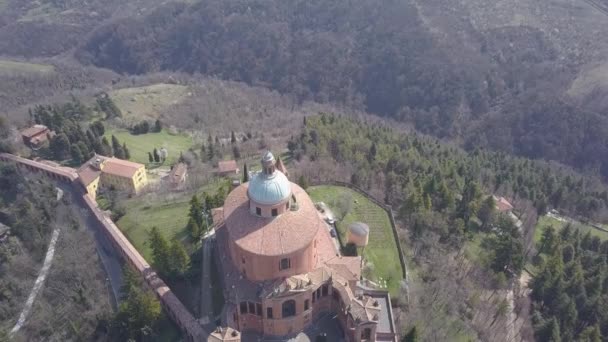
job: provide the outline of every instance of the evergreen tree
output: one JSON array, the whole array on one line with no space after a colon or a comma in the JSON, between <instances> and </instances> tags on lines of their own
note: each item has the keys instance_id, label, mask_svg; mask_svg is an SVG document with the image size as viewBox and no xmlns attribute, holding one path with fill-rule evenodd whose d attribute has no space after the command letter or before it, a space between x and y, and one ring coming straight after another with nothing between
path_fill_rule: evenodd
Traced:
<instances>
[{"instance_id":1,"label":"evergreen tree","mask_svg":"<svg viewBox=\"0 0 608 342\"><path fill-rule=\"evenodd\" d=\"M481 194L478 184L470 178L466 178L465 185L461 199L457 210L460 217L464 219L466 225L468 225L469 221L472 217L476 216L479 206L478 201Z\"/></svg>"},{"instance_id":2,"label":"evergreen tree","mask_svg":"<svg viewBox=\"0 0 608 342\"><path fill-rule=\"evenodd\" d=\"M121 145L119 141L115 135L111 135L111 142L113 150L120 149L121 149Z\"/></svg>"},{"instance_id":3,"label":"evergreen tree","mask_svg":"<svg viewBox=\"0 0 608 342\"><path fill-rule=\"evenodd\" d=\"M105 136L102 138L101 145L101 151L102 152L98 153L104 156L111 157L113 154L112 148L109 143L106 137Z\"/></svg>"},{"instance_id":4,"label":"evergreen tree","mask_svg":"<svg viewBox=\"0 0 608 342\"><path fill-rule=\"evenodd\" d=\"M130 293L139 287L139 277L134 270L130 266L125 264L122 269L123 269L123 283L121 287L120 292L122 295L121 300L125 300L128 296L129 292Z\"/></svg>"},{"instance_id":5,"label":"evergreen tree","mask_svg":"<svg viewBox=\"0 0 608 342\"><path fill-rule=\"evenodd\" d=\"M548 226L543 230L542 235L540 242L539 253L549 253L555 248L556 238L555 230L552 226Z\"/></svg>"},{"instance_id":6,"label":"evergreen tree","mask_svg":"<svg viewBox=\"0 0 608 342\"><path fill-rule=\"evenodd\" d=\"M496 213L496 202L493 196L488 196L483 202L480 207L477 216L482 224L482 229L488 230L494 222Z\"/></svg>"},{"instance_id":7,"label":"evergreen tree","mask_svg":"<svg viewBox=\"0 0 608 342\"><path fill-rule=\"evenodd\" d=\"M153 227L149 233L149 244L152 250L153 258L153 262L159 272L166 275L171 273L171 262L170 257L169 244L165 237L161 234L157 227Z\"/></svg>"},{"instance_id":8,"label":"evergreen tree","mask_svg":"<svg viewBox=\"0 0 608 342\"><path fill-rule=\"evenodd\" d=\"M153 151L154 162L159 163L160 161L160 156L158 151L155 147Z\"/></svg>"},{"instance_id":9,"label":"evergreen tree","mask_svg":"<svg viewBox=\"0 0 608 342\"><path fill-rule=\"evenodd\" d=\"M91 124L90 128L99 138L99 136L103 136L105 133L105 128L102 122L98 120Z\"/></svg>"},{"instance_id":10,"label":"evergreen tree","mask_svg":"<svg viewBox=\"0 0 608 342\"><path fill-rule=\"evenodd\" d=\"M150 163L153 163L154 162L154 158L151 152L148 152L148 158Z\"/></svg>"},{"instance_id":11,"label":"evergreen tree","mask_svg":"<svg viewBox=\"0 0 608 342\"><path fill-rule=\"evenodd\" d=\"M72 160L74 163L79 165L82 164L83 160L84 159L81 151L77 145L72 145L71 148L71 156Z\"/></svg>"},{"instance_id":12,"label":"evergreen tree","mask_svg":"<svg viewBox=\"0 0 608 342\"><path fill-rule=\"evenodd\" d=\"M57 160L63 160L67 158L70 154L71 149L70 144L68 137L64 133L60 133L53 138L50 143L50 148L54 155Z\"/></svg>"},{"instance_id":13,"label":"evergreen tree","mask_svg":"<svg viewBox=\"0 0 608 342\"><path fill-rule=\"evenodd\" d=\"M154 131L157 132L161 132L162 130L162 123L161 121L157 119L155 122L155 126Z\"/></svg>"},{"instance_id":14,"label":"evergreen tree","mask_svg":"<svg viewBox=\"0 0 608 342\"><path fill-rule=\"evenodd\" d=\"M524 265L524 252L521 240L518 236L506 232L497 235L492 244L493 258L491 265L492 269L496 272L508 272L513 275L519 275Z\"/></svg>"},{"instance_id":15,"label":"evergreen tree","mask_svg":"<svg viewBox=\"0 0 608 342\"><path fill-rule=\"evenodd\" d=\"M374 141L371 146L368 153L368 160L370 163L374 161L376 157L377 151L376 143Z\"/></svg>"},{"instance_id":16,"label":"evergreen tree","mask_svg":"<svg viewBox=\"0 0 608 342\"><path fill-rule=\"evenodd\" d=\"M172 273L177 276L183 276L187 272L190 265L190 259L186 251L180 241L176 239L173 239L170 249L169 253L169 257L171 261Z\"/></svg>"},{"instance_id":17,"label":"evergreen tree","mask_svg":"<svg viewBox=\"0 0 608 342\"><path fill-rule=\"evenodd\" d=\"M125 159L125 154L123 149L122 146L117 138L113 135L111 137L113 154L114 154L115 157L121 159Z\"/></svg>"},{"instance_id":18,"label":"evergreen tree","mask_svg":"<svg viewBox=\"0 0 608 342\"><path fill-rule=\"evenodd\" d=\"M298 179L298 185L304 189L306 190L307 189L309 185L307 179L303 176L305 175L300 175L300 177Z\"/></svg>"},{"instance_id":19,"label":"evergreen tree","mask_svg":"<svg viewBox=\"0 0 608 342\"><path fill-rule=\"evenodd\" d=\"M545 335L546 336L546 340L544 341L553 342L561 342L561 335L559 326L558 321L554 318L547 323Z\"/></svg>"},{"instance_id":20,"label":"evergreen tree","mask_svg":"<svg viewBox=\"0 0 608 342\"><path fill-rule=\"evenodd\" d=\"M83 162L91 157L91 153L89 148L87 144L83 141L79 141L76 145L78 148L80 152L83 159L82 160Z\"/></svg>"},{"instance_id":21,"label":"evergreen tree","mask_svg":"<svg viewBox=\"0 0 608 342\"><path fill-rule=\"evenodd\" d=\"M235 137L235 133L233 130L231 133L231 143L233 144L237 142L236 135Z\"/></svg>"},{"instance_id":22,"label":"evergreen tree","mask_svg":"<svg viewBox=\"0 0 608 342\"><path fill-rule=\"evenodd\" d=\"M233 147L233 155L236 160L240 159L241 157L241 155L239 147L236 145L234 146Z\"/></svg>"},{"instance_id":23,"label":"evergreen tree","mask_svg":"<svg viewBox=\"0 0 608 342\"><path fill-rule=\"evenodd\" d=\"M249 181L249 176L247 164L245 162L243 170L243 175L242 182L245 183Z\"/></svg>"},{"instance_id":24,"label":"evergreen tree","mask_svg":"<svg viewBox=\"0 0 608 342\"><path fill-rule=\"evenodd\" d=\"M404 337L403 336L402 342L418 342L418 338L417 327L415 326L414 325Z\"/></svg>"},{"instance_id":25,"label":"evergreen tree","mask_svg":"<svg viewBox=\"0 0 608 342\"><path fill-rule=\"evenodd\" d=\"M124 155L124 159L129 160L131 157L130 152L125 142L124 144L124 141L122 147Z\"/></svg>"},{"instance_id":26,"label":"evergreen tree","mask_svg":"<svg viewBox=\"0 0 608 342\"><path fill-rule=\"evenodd\" d=\"M189 220L186 228L192 240L196 242L199 241L202 236L202 231L200 225L196 222L194 218L191 217Z\"/></svg>"},{"instance_id":27,"label":"evergreen tree","mask_svg":"<svg viewBox=\"0 0 608 342\"><path fill-rule=\"evenodd\" d=\"M601 334L599 327L597 324L594 325L586 328L582 331L578 340L580 341L587 342L600 342L602 341Z\"/></svg>"},{"instance_id":28,"label":"evergreen tree","mask_svg":"<svg viewBox=\"0 0 608 342\"><path fill-rule=\"evenodd\" d=\"M203 215L203 206L200 201L196 194L192 196L190 203L189 217L196 223L198 227L202 227L204 218Z\"/></svg>"}]
</instances>

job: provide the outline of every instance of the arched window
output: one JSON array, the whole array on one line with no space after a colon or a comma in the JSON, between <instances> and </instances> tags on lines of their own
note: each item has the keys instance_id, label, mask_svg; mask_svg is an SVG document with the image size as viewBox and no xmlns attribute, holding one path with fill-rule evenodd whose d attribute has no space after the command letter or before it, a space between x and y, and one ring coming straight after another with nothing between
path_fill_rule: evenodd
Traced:
<instances>
[{"instance_id":1,"label":"arched window","mask_svg":"<svg viewBox=\"0 0 608 342\"><path fill-rule=\"evenodd\" d=\"M288 317L295 316L296 312L296 304L295 300L288 300L282 303L282 318L286 318Z\"/></svg>"},{"instance_id":2,"label":"arched window","mask_svg":"<svg viewBox=\"0 0 608 342\"><path fill-rule=\"evenodd\" d=\"M284 258L280 260L280 262L279 269L282 270L289 269L290 267L290 259L288 258Z\"/></svg>"},{"instance_id":3,"label":"arched window","mask_svg":"<svg viewBox=\"0 0 608 342\"><path fill-rule=\"evenodd\" d=\"M365 328L361 333L361 340L370 340L371 338L371 328Z\"/></svg>"}]
</instances>

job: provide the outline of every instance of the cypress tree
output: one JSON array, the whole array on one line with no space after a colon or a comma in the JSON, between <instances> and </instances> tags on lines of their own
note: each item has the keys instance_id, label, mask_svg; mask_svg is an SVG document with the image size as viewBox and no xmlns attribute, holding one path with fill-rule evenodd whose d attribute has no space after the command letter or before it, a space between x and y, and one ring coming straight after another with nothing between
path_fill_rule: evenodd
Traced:
<instances>
[{"instance_id":1,"label":"cypress tree","mask_svg":"<svg viewBox=\"0 0 608 342\"><path fill-rule=\"evenodd\" d=\"M122 147L124 155L124 159L128 160L131 157L130 152L125 142L124 144L124 141Z\"/></svg>"},{"instance_id":2,"label":"cypress tree","mask_svg":"<svg viewBox=\"0 0 608 342\"><path fill-rule=\"evenodd\" d=\"M111 157L113 154L112 148L109 143L106 137L104 136L102 139L101 145L101 149L102 153L99 154L101 154L108 157Z\"/></svg>"},{"instance_id":3,"label":"cypress tree","mask_svg":"<svg viewBox=\"0 0 608 342\"><path fill-rule=\"evenodd\" d=\"M189 217L200 227L202 226L203 220L203 207L199 199L196 194L194 195L193 195L190 202L190 206Z\"/></svg>"},{"instance_id":4,"label":"cypress tree","mask_svg":"<svg viewBox=\"0 0 608 342\"><path fill-rule=\"evenodd\" d=\"M244 184L245 183L249 181L249 175L247 165L245 162L243 170L243 176L242 180Z\"/></svg>"},{"instance_id":5,"label":"cypress tree","mask_svg":"<svg viewBox=\"0 0 608 342\"><path fill-rule=\"evenodd\" d=\"M165 237L161 234L157 227L153 227L149 234L149 243L152 250L154 264L161 273L166 274L171 273L171 269L170 264L171 264L169 248L170 248L169 244Z\"/></svg>"},{"instance_id":6,"label":"cypress tree","mask_svg":"<svg viewBox=\"0 0 608 342\"><path fill-rule=\"evenodd\" d=\"M169 258L171 262L171 271L174 275L179 276L183 276L187 271L189 267L190 263L190 259L188 255L180 241L176 239L173 239L169 251Z\"/></svg>"}]
</instances>

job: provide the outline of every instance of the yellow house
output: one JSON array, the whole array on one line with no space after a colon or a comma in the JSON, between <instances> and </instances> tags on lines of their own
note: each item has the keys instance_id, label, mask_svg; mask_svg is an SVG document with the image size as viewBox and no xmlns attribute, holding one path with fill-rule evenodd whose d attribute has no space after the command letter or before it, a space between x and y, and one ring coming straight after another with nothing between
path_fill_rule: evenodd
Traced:
<instances>
[{"instance_id":1,"label":"yellow house","mask_svg":"<svg viewBox=\"0 0 608 342\"><path fill-rule=\"evenodd\" d=\"M99 187L105 187L127 192L131 194L137 194L141 189L147 185L147 179L145 165L125 160L114 158L110 158L96 155L85 163L78 171L79 179L86 189L91 198L95 199L97 194Z\"/></svg>"}]
</instances>

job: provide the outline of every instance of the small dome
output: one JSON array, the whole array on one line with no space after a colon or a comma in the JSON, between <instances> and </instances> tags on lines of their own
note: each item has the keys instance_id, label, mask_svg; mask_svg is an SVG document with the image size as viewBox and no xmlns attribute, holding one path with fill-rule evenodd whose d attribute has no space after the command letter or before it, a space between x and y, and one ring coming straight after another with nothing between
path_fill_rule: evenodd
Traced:
<instances>
[{"instance_id":1,"label":"small dome","mask_svg":"<svg viewBox=\"0 0 608 342\"><path fill-rule=\"evenodd\" d=\"M349 227L349 231L353 234L359 236L367 236L369 233L369 226L361 222L353 222Z\"/></svg>"},{"instance_id":2,"label":"small dome","mask_svg":"<svg viewBox=\"0 0 608 342\"><path fill-rule=\"evenodd\" d=\"M291 194L291 184L285 175L281 171L276 171L271 174L266 174L262 172L255 175L249 182L248 194L250 199L257 203L268 205L274 205L288 199Z\"/></svg>"}]
</instances>

